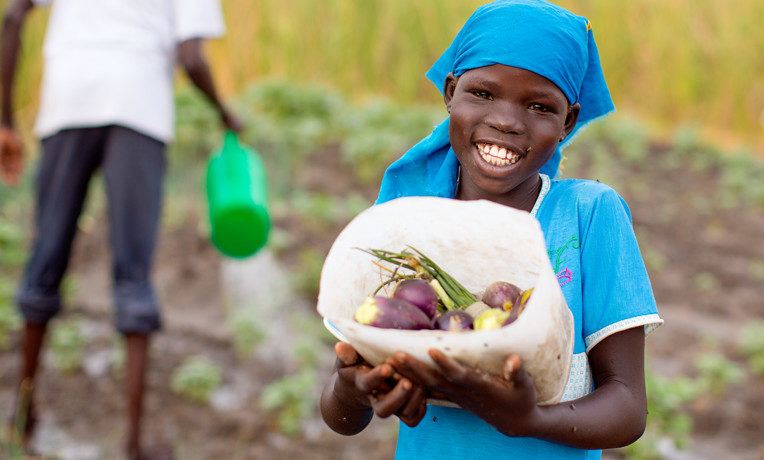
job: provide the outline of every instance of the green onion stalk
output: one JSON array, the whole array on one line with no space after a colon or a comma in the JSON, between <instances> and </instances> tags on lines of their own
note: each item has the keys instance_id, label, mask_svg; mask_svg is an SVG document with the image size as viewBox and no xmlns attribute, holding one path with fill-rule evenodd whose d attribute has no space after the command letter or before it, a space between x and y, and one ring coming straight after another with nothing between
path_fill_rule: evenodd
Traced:
<instances>
[{"instance_id":1,"label":"green onion stalk","mask_svg":"<svg viewBox=\"0 0 764 460\"><path fill-rule=\"evenodd\" d=\"M386 280L375 290L374 294L387 285L404 279L415 278L421 278L429 280L444 306L448 310L456 310L464 308L472 304L478 300L475 296L422 252L411 246L407 246L408 250L397 252L379 249L358 249L371 255L381 261L387 262L395 266L395 269L389 269L375 262L378 266L391 273L390 278ZM399 271L405 269L412 273L404 274Z\"/></svg>"}]
</instances>

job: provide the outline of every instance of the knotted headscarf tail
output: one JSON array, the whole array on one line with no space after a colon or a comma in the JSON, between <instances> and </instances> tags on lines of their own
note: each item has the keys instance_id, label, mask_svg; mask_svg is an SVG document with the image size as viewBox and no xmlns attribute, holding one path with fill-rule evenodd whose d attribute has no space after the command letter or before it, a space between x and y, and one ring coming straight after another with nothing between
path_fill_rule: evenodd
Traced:
<instances>
[{"instance_id":1,"label":"knotted headscarf tail","mask_svg":"<svg viewBox=\"0 0 764 460\"><path fill-rule=\"evenodd\" d=\"M562 157L561 152L585 126L615 110L602 70L599 56L590 25L587 19L543 0L500 0L479 7L469 18L451 44L426 74L442 94L446 77L450 73L459 76L468 70L489 65L500 64L526 69L545 77L557 85L571 104L578 102L581 108L577 124L564 142L560 143L550 160L542 167L541 172L553 178L557 174ZM454 197L459 164L450 144L448 132L449 119L445 118L432 132L413 147L387 169L383 178L376 204L404 196L427 196Z\"/></svg>"}]
</instances>

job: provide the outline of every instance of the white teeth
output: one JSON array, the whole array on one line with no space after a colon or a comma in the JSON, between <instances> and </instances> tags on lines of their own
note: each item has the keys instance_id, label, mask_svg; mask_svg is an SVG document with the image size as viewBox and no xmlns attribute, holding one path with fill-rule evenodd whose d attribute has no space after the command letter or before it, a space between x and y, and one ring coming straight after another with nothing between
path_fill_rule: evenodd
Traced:
<instances>
[{"instance_id":1,"label":"white teeth","mask_svg":"<svg viewBox=\"0 0 764 460\"><path fill-rule=\"evenodd\" d=\"M476 146L482 157L487 163L498 166L504 166L516 163L520 157L513 152L497 145L478 143Z\"/></svg>"}]
</instances>

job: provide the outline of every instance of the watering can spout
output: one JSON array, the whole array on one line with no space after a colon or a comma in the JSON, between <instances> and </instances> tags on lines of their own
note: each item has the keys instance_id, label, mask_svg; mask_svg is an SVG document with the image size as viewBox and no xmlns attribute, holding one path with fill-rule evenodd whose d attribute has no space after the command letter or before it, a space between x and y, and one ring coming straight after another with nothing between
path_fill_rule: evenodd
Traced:
<instances>
[{"instance_id":1,"label":"watering can spout","mask_svg":"<svg viewBox=\"0 0 764 460\"><path fill-rule=\"evenodd\" d=\"M236 133L228 130L224 136L222 144L213 154L207 166L207 178L206 182L212 243L225 255L237 258L244 258L252 255L266 244L270 228L270 220L267 203L267 184L265 167L257 152L240 142Z\"/></svg>"}]
</instances>

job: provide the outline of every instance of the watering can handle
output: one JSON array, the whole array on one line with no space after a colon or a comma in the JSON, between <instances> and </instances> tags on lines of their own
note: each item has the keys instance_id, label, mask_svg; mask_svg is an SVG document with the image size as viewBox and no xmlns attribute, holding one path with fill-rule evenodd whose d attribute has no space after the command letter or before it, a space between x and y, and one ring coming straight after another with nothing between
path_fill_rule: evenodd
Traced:
<instances>
[{"instance_id":1,"label":"watering can handle","mask_svg":"<svg viewBox=\"0 0 764 460\"><path fill-rule=\"evenodd\" d=\"M221 154L223 162L225 166L226 173L230 178L230 175L234 174L239 165L237 161L238 157L242 153L237 133L231 130L227 130L224 135L223 144Z\"/></svg>"},{"instance_id":2,"label":"watering can handle","mask_svg":"<svg viewBox=\"0 0 764 460\"><path fill-rule=\"evenodd\" d=\"M227 130L224 135L223 150L225 152L232 150L238 150L239 144L238 135L232 130Z\"/></svg>"}]
</instances>

